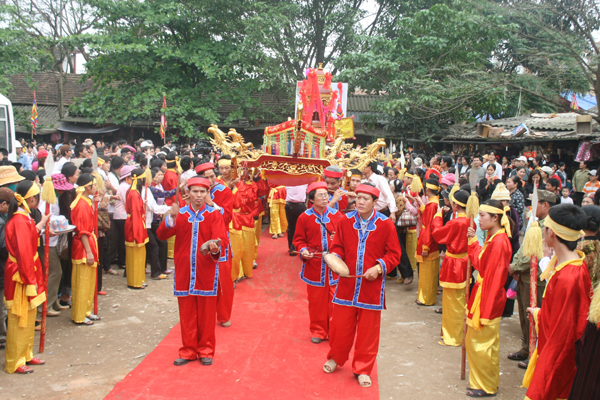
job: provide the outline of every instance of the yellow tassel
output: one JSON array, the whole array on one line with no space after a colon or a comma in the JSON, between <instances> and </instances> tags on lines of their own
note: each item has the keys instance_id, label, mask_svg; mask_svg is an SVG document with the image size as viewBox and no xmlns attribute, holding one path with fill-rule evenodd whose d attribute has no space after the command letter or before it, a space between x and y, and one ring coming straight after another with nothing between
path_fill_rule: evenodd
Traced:
<instances>
[{"instance_id":1,"label":"yellow tassel","mask_svg":"<svg viewBox=\"0 0 600 400\"><path fill-rule=\"evenodd\" d=\"M45 178L45 181L43 185L42 196L41 194L41 199L49 204L53 204L56 203L56 195L52 180L52 177L47 175Z\"/></svg>"},{"instance_id":2,"label":"yellow tassel","mask_svg":"<svg viewBox=\"0 0 600 400\"><path fill-rule=\"evenodd\" d=\"M475 192L471 192L471 195L468 200L466 208L466 217L475 219L478 215L479 209L479 200Z\"/></svg>"},{"instance_id":3,"label":"yellow tassel","mask_svg":"<svg viewBox=\"0 0 600 400\"><path fill-rule=\"evenodd\" d=\"M152 176L151 172L149 168L146 168L144 173L145 173L146 184L147 183L149 186L152 181Z\"/></svg>"},{"instance_id":4,"label":"yellow tassel","mask_svg":"<svg viewBox=\"0 0 600 400\"><path fill-rule=\"evenodd\" d=\"M596 285L592 299L589 312L589 322L596 324L600 324L600 285Z\"/></svg>"},{"instance_id":5,"label":"yellow tassel","mask_svg":"<svg viewBox=\"0 0 600 400\"><path fill-rule=\"evenodd\" d=\"M460 186L458 183L458 182L453 185L451 190L449 194L449 197L450 201L454 201L454 194L458 191L460 190Z\"/></svg>"},{"instance_id":6,"label":"yellow tassel","mask_svg":"<svg viewBox=\"0 0 600 400\"><path fill-rule=\"evenodd\" d=\"M526 257L530 257L535 256L540 260L543 256L543 243L542 232L538 222L534 220L529 228L526 233L523 242L523 253Z\"/></svg>"},{"instance_id":7,"label":"yellow tassel","mask_svg":"<svg viewBox=\"0 0 600 400\"><path fill-rule=\"evenodd\" d=\"M95 177L96 181L96 186L98 191L101 192L105 191L105 188L104 181L101 175L96 171L95 171L91 174Z\"/></svg>"},{"instance_id":8,"label":"yellow tassel","mask_svg":"<svg viewBox=\"0 0 600 400\"><path fill-rule=\"evenodd\" d=\"M400 169L398 174L398 178L399 180L403 180L405 176L405 173L406 169Z\"/></svg>"},{"instance_id":9,"label":"yellow tassel","mask_svg":"<svg viewBox=\"0 0 600 400\"><path fill-rule=\"evenodd\" d=\"M416 176L412 179L411 187L411 191L415 193L419 194L423 188L421 180L419 176L418 175L414 175Z\"/></svg>"}]
</instances>

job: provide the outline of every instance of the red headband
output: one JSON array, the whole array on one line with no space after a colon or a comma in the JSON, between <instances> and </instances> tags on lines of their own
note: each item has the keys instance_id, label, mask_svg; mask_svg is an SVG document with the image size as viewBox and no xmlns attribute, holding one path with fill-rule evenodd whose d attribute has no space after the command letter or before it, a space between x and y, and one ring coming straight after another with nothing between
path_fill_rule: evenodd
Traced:
<instances>
[{"instance_id":1,"label":"red headband","mask_svg":"<svg viewBox=\"0 0 600 400\"><path fill-rule=\"evenodd\" d=\"M215 168L214 164L209 162L210 163L204 163L199 165L195 168L195 172L198 174L199 174L205 171L213 169L214 170Z\"/></svg>"},{"instance_id":2,"label":"red headband","mask_svg":"<svg viewBox=\"0 0 600 400\"><path fill-rule=\"evenodd\" d=\"M342 178L343 174L343 172L337 172L325 169L324 172L324 176L328 178L335 178L339 179Z\"/></svg>"},{"instance_id":3,"label":"red headband","mask_svg":"<svg viewBox=\"0 0 600 400\"><path fill-rule=\"evenodd\" d=\"M360 184L362 185L358 185L355 191L357 193L364 193L372 195L379 199L380 194L380 191L376 188L372 186L364 184Z\"/></svg>"},{"instance_id":4,"label":"red headband","mask_svg":"<svg viewBox=\"0 0 600 400\"><path fill-rule=\"evenodd\" d=\"M312 190L323 189L327 190L327 185L326 183L322 181L317 181L319 182L314 182L309 185L307 189L307 193L314 191Z\"/></svg>"},{"instance_id":5,"label":"red headband","mask_svg":"<svg viewBox=\"0 0 600 400\"><path fill-rule=\"evenodd\" d=\"M192 177L187 181L187 185L188 187L197 186L203 187L207 189L210 189L210 182L208 179L201 177Z\"/></svg>"}]
</instances>

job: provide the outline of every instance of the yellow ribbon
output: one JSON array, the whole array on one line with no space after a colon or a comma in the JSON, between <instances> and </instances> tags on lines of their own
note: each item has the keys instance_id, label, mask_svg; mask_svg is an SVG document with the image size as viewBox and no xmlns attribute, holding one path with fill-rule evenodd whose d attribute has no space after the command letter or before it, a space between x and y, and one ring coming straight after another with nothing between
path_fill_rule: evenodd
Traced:
<instances>
[{"instance_id":1,"label":"yellow ribbon","mask_svg":"<svg viewBox=\"0 0 600 400\"><path fill-rule=\"evenodd\" d=\"M472 305L470 311L473 315L470 320L468 318L467 324L477 331L481 331L482 327L480 321L480 308L482 288L483 278L481 278L481 274L478 274L477 281L479 285Z\"/></svg>"},{"instance_id":2,"label":"yellow ribbon","mask_svg":"<svg viewBox=\"0 0 600 400\"><path fill-rule=\"evenodd\" d=\"M439 192L440 188L440 187L436 185L430 183L426 183L426 188L428 188L432 190L438 190Z\"/></svg>"},{"instance_id":3,"label":"yellow ribbon","mask_svg":"<svg viewBox=\"0 0 600 400\"><path fill-rule=\"evenodd\" d=\"M577 241L580 237L584 235L583 231L574 230L559 224L552 220L549 214L545 219L545 227L549 228L558 236L563 239L567 241Z\"/></svg>"},{"instance_id":4,"label":"yellow ribbon","mask_svg":"<svg viewBox=\"0 0 600 400\"><path fill-rule=\"evenodd\" d=\"M405 173L405 177L412 178L410 179L415 178L415 175L409 173Z\"/></svg>"},{"instance_id":5,"label":"yellow ribbon","mask_svg":"<svg viewBox=\"0 0 600 400\"><path fill-rule=\"evenodd\" d=\"M31 212L30 208L25 200L36 195L40 193L40 189L38 185L34 183L25 195L26 196L21 196L21 195L15 192L14 196L17 201L19 206L21 207L29 213Z\"/></svg>"},{"instance_id":6,"label":"yellow ribbon","mask_svg":"<svg viewBox=\"0 0 600 400\"><path fill-rule=\"evenodd\" d=\"M94 184L95 182L95 178L91 180L91 181L84 185L80 186L76 189L77 196L75 200L71 203L70 208L74 209L77 204L85 191L85 188Z\"/></svg>"},{"instance_id":7,"label":"yellow ribbon","mask_svg":"<svg viewBox=\"0 0 600 400\"><path fill-rule=\"evenodd\" d=\"M133 175L132 178L131 190L138 191L137 187L137 183L138 179L142 179L146 176L145 175L141 176Z\"/></svg>"},{"instance_id":8,"label":"yellow ribbon","mask_svg":"<svg viewBox=\"0 0 600 400\"><path fill-rule=\"evenodd\" d=\"M512 237L510 226L510 222L508 217L506 213L510 211L510 207L506 206L502 209L498 208L485 204L480 206L479 210L492 214L502 215L501 216L500 224L504 229L509 238Z\"/></svg>"}]
</instances>

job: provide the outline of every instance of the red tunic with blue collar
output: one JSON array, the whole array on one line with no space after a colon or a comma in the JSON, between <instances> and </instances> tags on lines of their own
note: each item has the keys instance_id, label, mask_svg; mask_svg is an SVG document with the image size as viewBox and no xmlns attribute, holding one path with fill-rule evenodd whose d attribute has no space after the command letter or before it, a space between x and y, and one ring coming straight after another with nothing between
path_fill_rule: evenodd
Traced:
<instances>
[{"instance_id":1,"label":"red tunic with blue collar","mask_svg":"<svg viewBox=\"0 0 600 400\"><path fill-rule=\"evenodd\" d=\"M197 212L190 205L180 209L173 228L168 222L168 217L163 221L157 231L157 235L160 240L166 240L172 236L176 236L174 251L175 276L174 281L174 296L188 296L192 295L203 296L216 296L219 278L218 261L209 254L203 256L200 252L200 246L209 240L221 239L222 243L227 243L228 238L222 216L215 208L205 205Z\"/></svg>"},{"instance_id":2,"label":"red tunic with blue collar","mask_svg":"<svg viewBox=\"0 0 600 400\"><path fill-rule=\"evenodd\" d=\"M369 281L363 278L341 278L338 283L333 301L335 304L373 310L382 310L385 305L385 281L384 276L395 268L400 261L401 249L395 227L391 220L378 212L374 212L363 230L361 223L361 218L357 211L353 211L341 217L330 251L340 257L347 265L351 275L361 275L378 263L382 266L383 272L374 281Z\"/></svg>"},{"instance_id":3,"label":"red tunic with blue collar","mask_svg":"<svg viewBox=\"0 0 600 400\"><path fill-rule=\"evenodd\" d=\"M332 242L331 235L336 233L339 222L344 214L332 208L326 207L323 216L319 215L313 207L301 214L297 221L293 242L296 249L301 252L305 249L311 252L319 252L328 251ZM300 254L300 257L303 262L300 278L309 285L319 287L324 287L326 274L327 273L329 285L332 286L338 284L338 278L326 265L322 258L313 258L304 260Z\"/></svg>"},{"instance_id":4,"label":"red tunic with blue collar","mask_svg":"<svg viewBox=\"0 0 600 400\"><path fill-rule=\"evenodd\" d=\"M215 204L221 208L220 214L221 213L227 235L227 241L226 245L222 246L222 253L219 262L227 261L229 260L231 251L230 246L230 242L228 230L229 225L233 217L233 194L229 188L220 183L216 183L211 189L211 198Z\"/></svg>"}]
</instances>

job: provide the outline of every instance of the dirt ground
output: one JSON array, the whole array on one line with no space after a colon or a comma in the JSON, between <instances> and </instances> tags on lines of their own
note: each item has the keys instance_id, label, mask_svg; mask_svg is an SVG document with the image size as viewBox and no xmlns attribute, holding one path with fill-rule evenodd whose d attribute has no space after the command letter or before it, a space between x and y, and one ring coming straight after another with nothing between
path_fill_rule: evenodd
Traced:
<instances>
[{"instance_id":1,"label":"dirt ground","mask_svg":"<svg viewBox=\"0 0 600 400\"><path fill-rule=\"evenodd\" d=\"M172 294L172 275L165 281L148 280L149 286L144 290L127 289L123 276L104 275L104 288L108 295L101 296L99 314L105 318L92 326L77 326L70 322L69 310L63 311L61 316L48 319L48 329L45 352L40 357L46 360L46 365L36 367L33 374L22 376L0 372L0 399L6 400L34 398L47 400L78 399L94 400L101 399L151 352L178 321L177 303ZM459 372L462 349L438 346L441 316L433 312L441 303L441 294L435 307L419 307L414 302L417 283L403 285L387 280L387 310L383 311L378 368L380 399L465 399L465 389L468 382L468 366L466 381L461 381ZM519 386L525 371L517 368L516 363L507 359L508 352L518 350L521 337L517 313L512 318L503 319L501 326L499 399L523 399L526 391ZM34 352L37 356L39 333L37 333ZM4 367L2 354L0 364Z\"/></svg>"}]
</instances>

